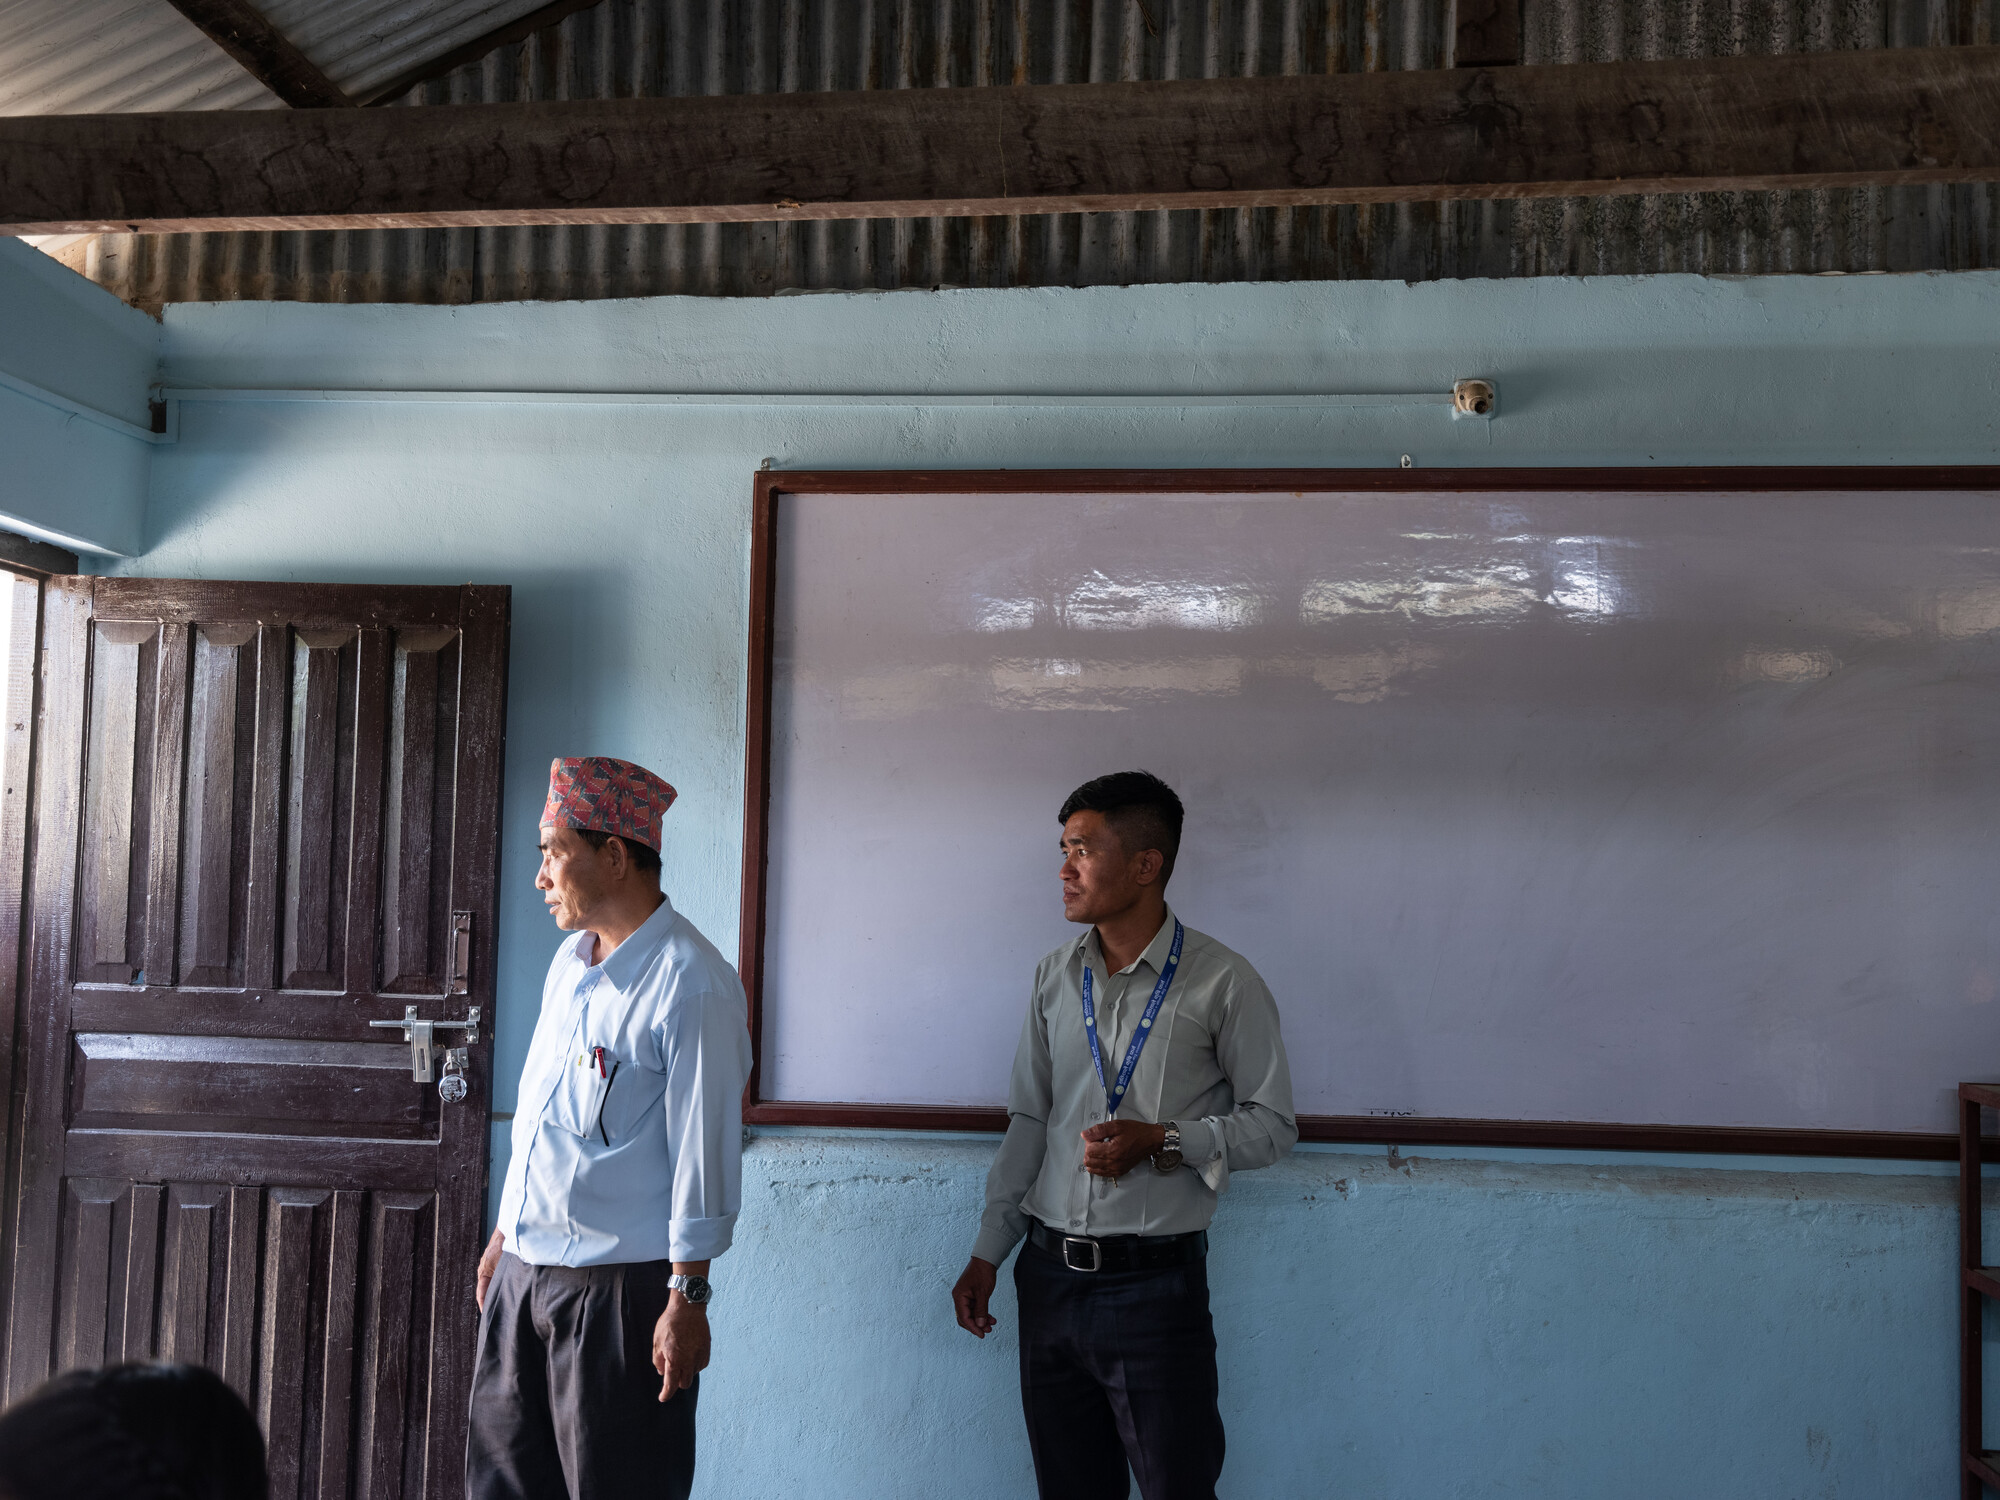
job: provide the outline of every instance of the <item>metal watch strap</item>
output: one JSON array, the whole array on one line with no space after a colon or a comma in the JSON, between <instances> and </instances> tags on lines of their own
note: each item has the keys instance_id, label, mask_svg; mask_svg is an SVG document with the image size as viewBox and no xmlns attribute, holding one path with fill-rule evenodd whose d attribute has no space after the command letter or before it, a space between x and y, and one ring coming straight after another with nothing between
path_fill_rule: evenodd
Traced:
<instances>
[{"instance_id":1,"label":"metal watch strap","mask_svg":"<svg viewBox=\"0 0 2000 1500\"><path fill-rule=\"evenodd\" d=\"M669 1290L678 1290L690 1304L701 1306L709 1302L713 1296L713 1285L705 1276L677 1274L668 1277Z\"/></svg>"},{"instance_id":2,"label":"metal watch strap","mask_svg":"<svg viewBox=\"0 0 2000 1500\"><path fill-rule=\"evenodd\" d=\"M1177 1122L1167 1122L1164 1128L1164 1136L1161 1148L1153 1154L1153 1164L1157 1170L1168 1171L1174 1170L1181 1162L1181 1136ZM1163 1167L1160 1158L1169 1155L1174 1159Z\"/></svg>"}]
</instances>

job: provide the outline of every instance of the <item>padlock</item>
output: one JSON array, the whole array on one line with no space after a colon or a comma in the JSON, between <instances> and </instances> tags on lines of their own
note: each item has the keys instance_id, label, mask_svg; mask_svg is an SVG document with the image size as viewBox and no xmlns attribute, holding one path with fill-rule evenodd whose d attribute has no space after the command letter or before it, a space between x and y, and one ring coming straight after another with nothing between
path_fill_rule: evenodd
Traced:
<instances>
[{"instance_id":1,"label":"padlock","mask_svg":"<svg viewBox=\"0 0 2000 1500\"><path fill-rule=\"evenodd\" d=\"M469 1088L464 1072L468 1059L468 1051L464 1048L451 1048L445 1054L444 1071L438 1083L440 1097L445 1104L458 1104L466 1098Z\"/></svg>"}]
</instances>

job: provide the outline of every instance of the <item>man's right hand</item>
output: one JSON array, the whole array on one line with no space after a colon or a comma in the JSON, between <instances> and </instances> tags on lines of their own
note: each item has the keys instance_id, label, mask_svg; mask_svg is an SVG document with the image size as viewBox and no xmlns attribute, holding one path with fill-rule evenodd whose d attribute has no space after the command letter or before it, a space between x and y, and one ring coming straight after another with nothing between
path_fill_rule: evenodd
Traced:
<instances>
[{"instance_id":1,"label":"man's right hand","mask_svg":"<svg viewBox=\"0 0 2000 1500\"><path fill-rule=\"evenodd\" d=\"M996 1320L988 1313L988 1304L996 1286L997 1270L994 1264L975 1256L970 1259L953 1290L953 1301L958 1325L982 1339L996 1326Z\"/></svg>"},{"instance_id":2,"label":"man's right hand","mask_svg":"<svg viewBox=\"0 0 2000 1500\"><path fill-rule=\"evenodd\" d=\"M496 1230L484 1250L478 1262L475 1294L478 1307L482 1313L488 1287L499 1266L504 1244L504 1234Z\"/></svg>"}]
</instances>

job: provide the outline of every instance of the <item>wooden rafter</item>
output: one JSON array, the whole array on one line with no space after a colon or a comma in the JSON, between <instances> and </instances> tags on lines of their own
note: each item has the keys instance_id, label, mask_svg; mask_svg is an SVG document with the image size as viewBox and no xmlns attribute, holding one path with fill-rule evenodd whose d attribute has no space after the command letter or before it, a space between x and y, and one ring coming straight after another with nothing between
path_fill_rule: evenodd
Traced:
<instances>
[{"instance_id":1,"label":"wooden rafter","mask_svg":"<svg viewBox=\"0 0 2000 1500\"><path fill-rule=\"evenodd\" d=\"M2000 46L1574 65L1184 81L333 110L0 118L0 233L143 232L924 217L1807 188L2000 180Z\"/></svg>"},{"instance_id":2,"label":"wooden rafter","mask_svg":"<svg viewBox=\"0 0 2000 1500\"><path fill-rule=\"evenodd\" d=\"M297 108L336 108L349 106L354 102L247 0L169 0L172 5L251 74L286 103Z\"/></svg>"},{"instance_id":3,"label":"wooden rafter","mask_svg":"<svg viewBox=\"0 0 2000 1500\"><path fill-rule=\"evenodd\" d=\"M1521 0L1454 0L1452 62L1455 67L1513 66L1521 61Z\"/></svg>"}]
</instances>

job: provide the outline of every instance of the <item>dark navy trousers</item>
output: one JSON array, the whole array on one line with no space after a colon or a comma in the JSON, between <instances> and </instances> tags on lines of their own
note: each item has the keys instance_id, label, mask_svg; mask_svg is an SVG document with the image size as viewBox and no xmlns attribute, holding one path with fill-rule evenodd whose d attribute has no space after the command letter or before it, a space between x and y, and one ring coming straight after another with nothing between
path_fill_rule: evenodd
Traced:
<instances>
[{"instance_id":1,"label":"dark navy trousers","mask_svg":"<svg viewBox=\"0 0 2000 1500\"><path fill-rule=\"evenodd\" d=\"M653 1329L669 1298L669 1261L577 1268L529 1266L508 1252L490 1284L480 1322L466 1458L466 1495L472 1500L687 1500L694 1475L697 1382L664 1403L657 1400L662 1381L652 1364Z\"/></svg>"},{"instance_id":2,"label":"dark navy trousers","mask_svg":"<svg viewBox=\"0 0 2000 1500\"><path fill-rule=\"evenodd\" d=\"M1112 1273L1073 1271L1029 1241L1022 1245L1014 1270L1019 1303L1022 1399L1041 1500L1126 1500L1135 1475L1142 1500L1213 1500L1224 1457L1224 1433L1217 1403L1218 1385L1205 1259L1177 1267Z\"/></svg>"}]
</instances>

